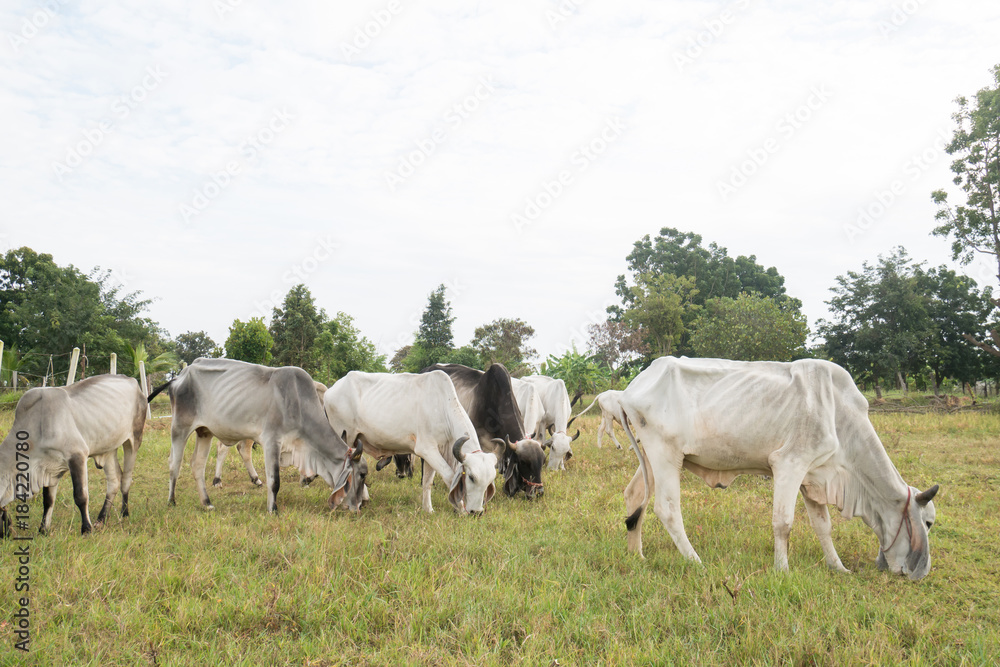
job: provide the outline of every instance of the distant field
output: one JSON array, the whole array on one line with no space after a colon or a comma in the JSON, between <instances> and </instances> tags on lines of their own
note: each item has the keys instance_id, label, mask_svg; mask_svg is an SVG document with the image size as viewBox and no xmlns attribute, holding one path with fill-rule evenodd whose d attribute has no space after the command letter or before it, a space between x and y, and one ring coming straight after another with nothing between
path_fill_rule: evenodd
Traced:
<instances>
[{"instance_id":1,"label":"distant field","mask_svg":"<svg viewBox=\"0 0 1000 667\"><path fill-rule=\"evenodd\" d=\"M789 573L773 574L769 480L741 477L727 491L711 490L692 475L684 475L683 497L686 529L705 566L684 562L655 516L645 522L645 561L626 553L622 490L637 466L633 452L594 447L598 416L586 416L567 472L545 475L546 495L537 502L496 497L482 519L455 516L436 481L433 516L420 511L418 480L397 480L389 469L373 474L372 503L358 516L326 509L327 487L320 481L300 489L295 471L284 471L277 517L264 514L265 490L251 486L235 453L228 458L223 489L211 490L215 512L201 511L189 467L190 443L177 490L178 506L166 507L169 418L148 424L131 495L131 519L114 519L83 538L68 476L60 487L51 535L31 540L31 642L28 655L13 650L14 543L0 545L0 663L60 665L460 665L693 664L994 664L1000 651L1000 415L990 412L873 414L873 421L904 480L922 489L939 482L938 520L931 534L933 569L918 583L875 570L876 536L860 521L835 518L834 541L850 576L829 572L801 504L791 540ZM104 474L90 466L91 515L95 520L104 496ZM14 412L0 410L0 432L8 432ZM32 535L40 520L41 500L32 500ZM263 473L261 452L254 458Z\"/></svg>"}]
</instances>

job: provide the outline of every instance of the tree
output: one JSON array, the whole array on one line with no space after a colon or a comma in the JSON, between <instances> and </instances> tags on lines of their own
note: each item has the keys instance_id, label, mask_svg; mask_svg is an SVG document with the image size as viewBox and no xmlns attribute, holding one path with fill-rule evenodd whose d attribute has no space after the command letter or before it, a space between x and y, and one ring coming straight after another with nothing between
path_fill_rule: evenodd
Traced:
<instances>
[{"instance_id":1,"label":"tree","mask_svg":"<svg viewBox=\"0 0 1000 667\"><path fill-rule=\"evenodd\" d=\"M571 350L566 351L562 356L549 355L542 364L540 370L541 374L563 380L570 395L574 395L578 393L595 393L612 385L607 368L600 365L595 358L578 352L574 343Z\"/></svg>"},{"instance_id":2,"label":"tree","mask_svg":"<svg viewBox=\"0 0 1000 667\"><path fill-rule=\"evenodd\" d=\"M412 348L412 345L405 345L397 350L389 362L389 368L391 372L399 373L400 372L405 372L404 365L404 361L409 354Z\"/></svg>"},{"instance_id":3,"label":"tree","mask_svg":"<svg viewBox=\"0 0 1000 667\"><path fill-rule=\"evenodd\" d=\"M466 345L451 351L441 359L440 363L451 363L463 365L482 370L484 365L478 351L470 345Z\"/></svg>"},{"instance_id":4,"label":"tree","mask_svg":"<svg viewBox=\"0 0 1000 667\"><path fill-rule=\"evenodd\" d=\"M932 192L932 199L939 207L936 218L940 224L932 234L952 239L952 257L965 265L970 264L976 254L990 255L997 264L997 276L1000 281L1000 64L992 69L995 86L980 89L972 102L963 96L956 99L959 109L952 117L958 127L945 150L955 158L950 168L955 175L953 182L965 193L965 205L950 206L947 192L941 189ZM975 344L993 355L1000 356L1000 331L993 329L990 333L992 343L976 340Z\"/></svg>"},{"instance_id":5,"label":"tree","mask_svg":"<svg viewBox=\"0 0 1000 667\"><path fill-rule=\"evenodd\" d=\"M445 356L452 352L453 338L451 327L455 319L451 314L452 310L450 303L445 298L446 287L442 284L429 295L428 304L422 315L421 322L415 337L415 341L401 365L406 372L417 372L426 366L441 363Z\"/></svg>"},{"instance_id":6,"label":"tree","mask_svg":"<svg viewBox=\"0 0 1000 667\"><path fill-rule=\"evenodd\" d=\"M624 322L615 321L610 319L600 324L593 324L587 327L590 338L589 346L595 359L607 366L611 373L613 381L617 382L628 366L640 361L643 356L649 353L649 345L644 341L642 331L631 327Z\"/></svg>"},{"instance_id":7,"label":"tree","mask_svg":"<svg viewBox=\"0 0 1000 667\"><path fill-rule=\"evenodd\" d=\"M225 343L226 357L251 363L266 365L272 361L272 349L274 341L262 317L255 317L244 323L237 318L230 327L229 336Z\"/></svg>"},{"instance_id":8,"label":"tree","mask_svg":"<svg viewBox=\"0 0 1000 667\"><path fill-rule=\"evenodd\" d=\"M317 311L314 300L309 289L303 284L299 284L288 290L281 308L275 307L272 313L272 319L269 331L273 339L273 355L275 364L283 366L299 366L312 374L315 370L315 360L314 345L327 317L322 310Z\"/></svg>"},{"instance_id":9,"label":"tree","mask_svg":"<svg viewBox=\"0 0 1000 667\"><path fill-rule=\"evenodd\" d=\"M687 277L678 277L672 274L642 273L637 276L636 285L630 288L632 306L624 312L623 320L633 328L643 331L647 345L653 354L660 356L672 354L682 335L685 331L685 320L690 318L700 307L693 302L698 293L694 279Z\"/></svg>"},{"instance_id":10,"label":"tree","mask_svg":"<svg viewBox=\"0 0 1000 667\"><path fill-rule=\"evenodd\" d=\"M535 333L534 329L525 322L519 319L498 318L492 322L476 328L470 346L476 350L481 361L486 365L497 363L504 365L513 376L520 376L528 373L531 369L528 362L537 356L537 351L526 344Z\"/></svg>"},{"instance_id":11,"label":"tree","mask_svg":"<svg viewBox=\"0 0 1000 667\"><path fill-rule=\"evenodd\" d=\"M139 364L143 363L146 372L147 382L151 382L152 376L174 370L178 367L180 361L175 353L170 351L163 352L151 358L144 344L140 342L133 346L126 342L127 356L124 360L128 363L129 375L140 380ZM143 391L147 393L151 390L151 386L143 387Z\"/></svg>"},{"instance_id":12,"label":"tree","mask_svg":"<svg viewBox=\"0 0 1000 667\"><path fill-rule=\"evenodd\" d=\"M703 247L701 235L665 227L653 241L648 234L635 243L632 251L626 258L632 276L646 274L657 275L668 274L692 278L697 291L695 304L703 305L708 299L722 297L736 298L741 292L754 292L783 301L790 298L785 295L784 279L774 267L765 269L756 262L755 255L729 258L727 249L711 243L707 249ZM619 275L616 284L616 291L622 299L624 309L633 306L634 296L624 275ZM790 299L797 309L802 307L798 300ZM621 309L612 306L611 312L620 315Z\"/></svg>"},{"instance_id":13,"label":"tree","mask_svg":"<svg viewBox=\"0 0 1000 667\"><path fill-rule=\"evenodd\" d=\"M772 298L744 293L733 299L723 297L709 300L701 314L692 326L690 343L697 356L750 361L768 360L777 361L790 361L805 355L805 343L808 332L805 317L797 310L782 306Z\"/></svg>"},{"instance_id":14,"label":"tree","mask_svg":"<svg viewBox=\"0 0 1000 667\"><path fill-rule=\"evenodd\" d=\"M354 325L352 317L342 312L338 312L334 319L324 323L314 345L311 364L315 369L313 375L315 379L329 385L353 370L368 372L387 372L385 355L379 355L374 344L361 334Z\"/></svg>"},{"instance_id":15,"label":"tree","mask_svg":"<svg viewBox=\"0 0 1000 667\"><path fill-rule=\"evenodd\" d=\"M196 332L187 332L179 335L175 338L176 346L176 353L180 360L188 364L192 363L197 357L216 357L221 356L221 351L217 344L203 331Z\"/></svg>"}]
</instances>

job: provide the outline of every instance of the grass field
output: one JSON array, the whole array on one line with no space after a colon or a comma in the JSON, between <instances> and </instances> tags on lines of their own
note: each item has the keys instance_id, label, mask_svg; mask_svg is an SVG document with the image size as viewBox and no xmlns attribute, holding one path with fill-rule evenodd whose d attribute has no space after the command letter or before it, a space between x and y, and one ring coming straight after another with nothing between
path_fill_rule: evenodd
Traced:
<instances>
[{"instance_id":1,"label":"grass field","mask_svg":"<svg viewBox=\"0 0 1000 667\"><path fill-rule=\"evenodd\" d=\"M727 491L711 490L691 474L684 475L683 497L686 528L705 565L695 566L681 559L658 519L645 521L645 561L626 553L622 490L637 466L633 452L594 447L598 418L587 415L568 471L545 476L546 496L535 502L496 496L481 519L456 516L446 501L443 484L435 482L433 516L420 511L418 480L397 480L389 469L373 474L372 502L359 516L326 509L327 487L320 481L300 489L295 471L285 470L277 517L264 514L265 490L251 486L237 455L228 457L223 489L212 492L215 512L201 511L185 454L176 507L166 506L169 418L148 424L130 500L131 519L117 518L83 538L68 476L60 487L51 535L30 541L31 652L13 650L15 543L0 544L0 665L364 665L893 664L994 665L1000 655L1000 460L1000 415L990 412L949 414L873 414L872 418L893 461L907 482L923 489L939 482L938 518L930 537L933 569L918 583L875 570L876 537L859 519L844 521L835 515L834 541L850 576L829 572L800 502L791 541L789 573L771 572L770 481L740 477ZM95 520L104 496L104 474L90 466L91 515ZM41 500L33 500L31 512L32 533L40 520ZM14 413L2 411L0 433L9 430Z\"/></svg>"}]
</instances>

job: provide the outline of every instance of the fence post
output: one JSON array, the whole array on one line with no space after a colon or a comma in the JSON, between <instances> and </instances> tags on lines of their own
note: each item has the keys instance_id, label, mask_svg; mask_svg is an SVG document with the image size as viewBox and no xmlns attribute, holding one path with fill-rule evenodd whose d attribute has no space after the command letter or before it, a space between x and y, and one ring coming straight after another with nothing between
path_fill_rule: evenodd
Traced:
<instances>
[{"instance_id":1,"label":"fence post","mask_svg":"<svg viewBox=\"0 0 1000 667\"><path fill-rule=\"evenodd\" d=\"M3 355L4 345L4 341L0 340L0 378L2 378L2 365Z\"/></svg>"},{"instance_id":2,"label":"fence post","mask_svg":"<svg viewBox=\"0 0 1000 667\"><path fill-rule=\"evenodd\" d=\"M110 375L116 375L117 356L116 353L111 353L110 358Z\"/></svg>"},{"instance_id":3,"label":"fence post","mask_svg":"<svg viewBox=\"0 0 1000 667\"><path fill-rule=\"evenodd\" d=\"M144 361L140 361L139 364L140 384L142 389L143 395L149 395L149 390L147 386L146 374ZM147 401L147 413L146 418L151 420L151 410L150 405Z\"/></svg>"},{"instance_id":4,"label":"fence post","mask_svg":"<svg viewBox=\"0 0 1000 667\"><path fill-rule=\"evenodd\" d=\"M81 348L75 347L72 353L66 385L67 386L72 385L75 380L75 376Z\"/></svg>"}]
</instances>

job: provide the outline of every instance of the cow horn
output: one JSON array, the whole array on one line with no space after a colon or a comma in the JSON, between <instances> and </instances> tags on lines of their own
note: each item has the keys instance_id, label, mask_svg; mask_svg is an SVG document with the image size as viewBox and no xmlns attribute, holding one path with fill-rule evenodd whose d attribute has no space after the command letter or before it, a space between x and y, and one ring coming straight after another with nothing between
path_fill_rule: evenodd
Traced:
<instances>
[{"instance_id":1,"label":"cow horn","mask_svg":"<svg viewBox=\"0 0 1000 667\"><path fill-rule=\"evenodd\" d=\"M939 489L939 485L936 484L926 490L916 494L915 499L918 504L922 506L927 504L935 496Z\"/></svg>"},{"instance_id":2,"label":"cow horn","mask_svg":"<svg viewBox=\"0 0 1000 667\"><path fill-rule=\"evenodd\" d=\"M571 440L572 441L574 441L580 437L581 433L579 429L578 429L576 433Z\"/></svg>"},{"instance_id":3,"label":"cow horn","mask_svg":"<svg viewBox=\"0 0 1000 667\"><path fill-rule=\"evenodd\" d=\"M453 448L453 455L460 463L464 463L464 456L462 452L462 446L468 439L469 441L469 436L464 436L455 441Z\"/></svg>"},{"instance_id":4,"label":"cow horn","mask_svg":"<svg viewBox=\"0 0 1000 667\"><path fill-rule=\"evenodd\" d=\"M363 453L363 442L360 436L357 436L355 443L355 447L352 451L351 459L354 461L359 461Z\"/></svg>"},{"instance_id":5,"label":"cow horn","mask_svg":"<svg viewBox=\"0 0 1000 667\"><path fill-rule=\"evenodd\" d=\"M380 471L392 461L392 456L386 456L380 459L379 459L376 465L376 471Z\"/></svg>"},{"instance_id":6,"label":"cow horn","mask_svg":"<svg viewBox=\"0 0 1000 667\"><path fill-rule=\"evenodd\" d=\"M552 438L548 438L542 443L542 447L544 448L551 447L552 443Z\"/></svg>"},{"instance_id":7,"label":"cow horn","mask_svg":"<svg viewBox=\"0 0 1000 667\"><path fill-rule=\"evenodd\" d=\"M517 449L517 442L511 441L509 435L506 436L506 444L507 448L516 453Z\"/></svg>"},{"instance_id":8,"label":"cow horn","mask_svg":"<svg viewBox=\"0 0 1000 667\"><path fill-rule=\"evenodd\" d=\"M567 427L566 425L567 431L570 426L571 426L573 422L573 421L578 417L574 416L567 422Z\"/></svg>"}]
</instances>

